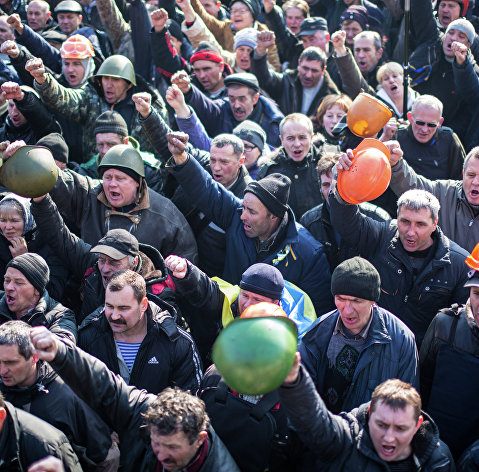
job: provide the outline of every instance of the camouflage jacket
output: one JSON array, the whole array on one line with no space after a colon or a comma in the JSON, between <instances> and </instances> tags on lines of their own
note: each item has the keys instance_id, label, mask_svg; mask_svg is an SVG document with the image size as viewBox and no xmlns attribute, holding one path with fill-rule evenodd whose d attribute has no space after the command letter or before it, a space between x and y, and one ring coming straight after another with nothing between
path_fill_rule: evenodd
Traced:
<instances>
[{"instance_id":1,"label":"camouflage jacket","mask_svg":"<svg viewBox=\"0 0 479 472\"><path fill-rule=\"evenodd\" d=\"M97 83L94 77L90 78L87 85L78 89L67 88L61 85L51 74L47 73L45 82L41 84L34 82L34 87L40 94L47 107L72 120L81 123L83 127L83 151L88 157L97 153L94 131L95 121L100 114L108 110L114 110L123 115L128 125L129 135L135 138L139 143L142 150L154 153L154 150L147 139L139 121L137 112L131 99L132 94L140 92L147 92L152 95L153 107L161 114L164 119L168 120L165 104L158 92L150 87L140 76L136 75L137 85L130 89L126 99L113 106L109 105L104 98L102 89ZM129 106L126 116L122 113Z\"/></svg>"}]
</instances>

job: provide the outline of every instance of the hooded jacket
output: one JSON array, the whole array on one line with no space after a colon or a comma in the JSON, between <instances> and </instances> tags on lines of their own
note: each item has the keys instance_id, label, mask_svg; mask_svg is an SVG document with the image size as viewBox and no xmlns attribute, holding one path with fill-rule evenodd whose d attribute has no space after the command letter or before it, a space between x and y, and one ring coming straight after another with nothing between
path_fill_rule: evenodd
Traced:
<instances>
[{"instance_id":1,"label":"hooded jacket","mask_svg":"<svg viewBox=\"0 0 479 472\"><path fill-rule=\"evenodd\" d=\"M300 437L316 455L320 464L328 470L347 472L386 472L390 470L386 462L380 459L375 449L368 431L368 410L369 404L364 404L348 413L334 415L328 411L323 401L315 390L313 382L302 367L298 382L292 385L283 384L279 389L281 405L285 408L289 418ZM423 472L451 472L455 471L454 463L447 447L439 438L439 431L433 420L423 411L424 420L411 442L414 462L417 470Z\"/></svg>"},{"instance_id":2,"label":"hooded jacket","mask_svg":"<svg viewBox=\"0 0 479 472\"><path fill-rule=\"evenodd\" d=\"M25 322L32 326L44 326L62 339L68 339L76 343L77 333L77 327L73 311L65 307L50 297L46 289L35 306L19 319ZM6 296L4 291L0 291L0 324L17 319L9 309L6 300Z\"/></svg>"},{"instance_id":3,"label":"hooded jacket","mask_svg":"<svg viewBox=\"0 0 479 472\"><path fill-rule=\"evenodd\" d=\"M100 463L105 459L112 442L109 429L96 413L74 394L70 388L47 364L40 361L38 368L38 376L34 384L27 387L9 387L0 382L0 389L6 400L10 401L16 408L22 409L56 427L66 435L83 466L88 470L92 470L95 463Z\"/></svg>"}]
</instances>

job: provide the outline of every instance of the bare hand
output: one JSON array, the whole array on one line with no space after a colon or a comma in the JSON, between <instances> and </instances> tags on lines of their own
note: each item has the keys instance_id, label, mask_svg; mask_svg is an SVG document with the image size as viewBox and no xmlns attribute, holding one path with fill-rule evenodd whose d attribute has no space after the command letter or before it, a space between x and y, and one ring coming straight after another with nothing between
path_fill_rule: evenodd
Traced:
<instances>
[{"instance_id":1,"label":"bare hand","mask_svg":"<svg viewBox=\"0 0 479 472\"><path fill-rule=\"evenodd\" d=\"M3 157L11 157L16 151L22 147L26 146L26 145L25 141L21 140L17 140L19 141L14 141L13 143L9 144L3 152Z\"/></svg>"},{"instance_id":2,"label":"bare hand","mask_svg":"<svg viewBox=\"0 0 479 472\"><path fill-rule=\"evenodd\" d=\"M22 24L20 16L18 14L14 13L8 17L7 22L18 34L22 34L24 29L24 25Z\"/></svg>"},{"instance_id":3,"label":"bare hand","mask_svg":"<svg viewBox=\"0 0 479 472\"><path fill-rule=\"evenodd\" d=\"M22 100L24 97L24 92L21 90L20 85L14 82L6 82L1 85L2 94L5 99L8 100L12 99L13 100Z\"/></svg>"},{"instance_id":4,"label":"bare hand","mask_svg":"<svg viewBox=\"0 0 479 472\"><path fill-rule=\"evenodd\" d=\"M271 12L276 4L276 1L274 0L263 0L263 4L265 12L267 13Z\"/></svg>"},{"instance_id":5,"label":"bare hand","mask_svg":"<svg viewBox=\"0 0 479 472\"><path fill-rule=\"evenodd\" d=\"M403 152L398 141L392 140L384 143L389 150L390 152L390 161L391 167L395 166L403 156Z\"/></svg>"},{"instance_id":6,"label":"bare hand","mask_svg":"<svg viewBox=\"0 0 479 472\"><path fill-rule=\"evenodd\" d=\"M14 59L18 57L20 53L20 50L16 42L12 40L8 40L4 42L3 42L0 49L1 53L8 55L10 58Z\"/></svg>"},{"instance_id":7,"label":"bare hand","mask_svg":"<svg viewBox=\"0 0 479 472\"><path fill-rule=\"evenodd\" d=\"M274 32L270 31L261 31L263 32L258 32L257 37L257 44L255 48L255 52L259 55L263 55L266 54L269 47L275 44L275 36Z\"/></svg>"},{"instance_id":8,"label":"bare hand","mask_svg":"<svg viewBox=\"0 0 479 472\"><path fill-rule=\"evenodd\" d=\"M45 361L50 362L54 360L58 352L58 344L59 342L57 336L49 331L46 327L42 326L32 327L30 334L30 337L35 349L35 353L40 359Z\"/></svg>"},{"instance_id":9,"label":"bare hand","mask_svg":"<svg viewBox=\"0 0 479 472\"><path fill-rule=\"evenodd\" d=\"M456 61L458 65L462 65L465 61L467 57L468 47L461 43L457 41L454 41L451 46L451 50L455 55Z\"/></svg>"},{"instance_id":10,"label":"bare hand","mask_svg":"<svg viewBox=\"0 0 479 472\"><path fill-rule=\"evenodd\" d=\"M147 118L151 112L151 102L152 98L150 94L145 92L137 93L131 96L133 101L134 101L136 109L140 114L143 118Z\"/></svg>"},{"instance_id":11,"label":"bare hand","mask_svg":"<svg viewBox=\"0 0 479 472\"><path fill-rule=\"evenodd\" d=\"M188 268L186 259L175 255L169 255L165 260L165 264L171 273L173 277L180 279L185 278Z\"/></svg>"},{"instance_id":12,"label":"bare hand","mask_svg":"<svg viewBox=\"0 0 479 472\"><path fill-rule=\"evenodd\" d=\"M172 85L176 85L183 94L185 94L189 92L191 88L191 83L189 75L183 70L177 72L172 76L171 81Z\"/></svg>"},{"instance_id":13,"label":"bare hand","mask_svg":"<svg viewBox=\"0 0 479 472\"><path fill-rule=\"evenodd\" d=\"M156 32L161 32L165 27L165 25L168 19L168 14L166 10L162 8L160 9L155 10L150 14L150 18L155 31Z\"/></svg>"},{"instance_id":14,"label":"bare hand","mask_svg":"<svg viewBox=\"0 0 479 472\"><path fill-rule=\"evenodd\" d=\"M395 134L398 128L399 124L397 120L393 116L383 128L383 132L381 136L380 141L385 142L391 140Z\"/></svg>"},{"instance_id":15,"label":"bare hand","mask_svg":"<svg viewBox=\"0 0 479 472\"><path fill-rule=\"evenodd\" d=\"M343 56L347 54L346 48L345 46L346 36L346 32L342 30L337 30L339 31L334 32L332 36L331 37L331 41L335 50L336 55L339 56Z\"/></svg>"},{"instance_id":16,"label":"bare hand","mask_svg":"<svg viewBox=\"0 0 479 472\"><path fill-rule=\"evenodd\" d=\"M176 113L179 118L188 118L192 115L190 111L186 104L183 94L177 85L173 85L169 87L165 95L165 97L169 105L174 109Z\"/></svg>"},{"instance_id":17,"label":"bare hand","mask_svg":"<svg viewBox=\"0 0 479 472\"><path fill-rule=\"evenodd\" d=\"M28 249L26 241L22 236L18 236L9 240L9 241L12 245L8 247L13 258L23 254L28 253Z\"/></svg>"},{"instance_id":18,"label":"bare hand","mask_svg":"<svg viewBox=\"0 0 479 472\"><path fill-rule=\"evenodd\" d=\"M37 203L38 203L44 200L45 198L48 194L47 194L37 197L32 198L33 201Z\"/></svg>"},{"instance_id":19,"label":"bare hand","mask_svg":"<svg viewBox=\"0 0 479 472\"><path fill-rule=\"evenodd\" d=\"M184 12L186 11L184 10L192 9L191 2L190 0L176 0L176 2L179 8Z\"/></svg>"},{"instance_id":20,"label":"bare hand","mask_svg":"<svg viewBox=\"0 0 479 472\"><path fill-rule=\"evenodd\" d=\"M180 132L173 132L167 134L168 147L173 156L174 159L177 164L184 164L187 160L187 156L185 152L189 137L186 133Z\"/></svg>"},{"instance_id":21,"label":"bare hand","mask_svg":"<svg viewBox=\"0 0 479 472\"><path fill-rule=\"evenodd\" d=\"M283 383L285 384L292 383L296 382L298 378L300 367L301 356L299 352L296 352L295 355L294 363L290 371L285 379Z\"/></svg>"},{"instance_id":22,"label":"bare hand","mask_svg":"<svg viewBox=\"0 0 479 472\"><path fill-rule=\"evenodd\" d=\"M35 462L29 466L27 472L64 472L63 464L61 460L53 456L48 456Z\"/></svg>"},{"instance_id":23,"label":"bare hand","mask_svg":"<svg viewBox=\"0 0 479 472\"><path fill-rule=\"evenodd\" d=\"M341 170L345 171L349 170L352 164L354 157L353 150L349 149L344 153L342 153L336 165L337 171Z\"/></svg>"},{"instance_id":24,"label":"bare hand","mask_svg":"<svg viewBox=\"0 0 479 472\"><path fill-rule=\"evenodd\" d=\"M34 58L27 61L25 68L34 78L39 84L43 84L46 80L46 74L44 65L42 59L38 58Z\"/></svg>"},{"instance_id":25,"label":"bare hand","mask_svg":"<svg viewBox=\"0 0 479 472\"><path fill-rule=\"evenodd\" d=\"M6 150L10 144L10 141L2 141L4 142L0 142L0 154L2 154L3 161L4 159L5 161L8 157L9 156L4 156L4 154Z\"/></svg>"}]
</instances>

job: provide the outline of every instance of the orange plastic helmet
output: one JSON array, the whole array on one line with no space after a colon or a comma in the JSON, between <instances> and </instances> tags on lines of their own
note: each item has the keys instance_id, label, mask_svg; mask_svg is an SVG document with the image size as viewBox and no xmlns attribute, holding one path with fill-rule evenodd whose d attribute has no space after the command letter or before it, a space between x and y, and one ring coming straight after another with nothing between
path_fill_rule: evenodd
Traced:
<instances>
[{"instance_id":1,"label":"orange plastic helmet","mask_svg":"<svg viewBox=\"0 0 479 472\"><path fill-rule=\"evenodd\" d=\"M479 271L479 242L474 248L470 255L466 258L465 262L467 266L476 271Z\"/></svg>"},{"instance_id":2,"label":"orange plastic helmet","mask_svg":"<svg viewBox=\"0 0 479 472\"><path fill-rule=\"evenodd\" d=\"M360 137L365 138L372 137L382 129L392 117L392 112L385 104L376 98L366 93L360 93L354 100L347 113L347 124L352 133Z\"/></svg>"},{"instance_id":3,"label":"orange plastic helmet","mask_svg":"<svg viewBox=\"0 0 479 472\"><path fill-rule=\"evenodd\" d=\"M95 53L92 44L84 35L76 34L69 37L62 45L60 52L62 58L67 59L85 59L89 57L94 57Z\"/></svg>"},{"instance_id":4,"label":"orange plastic helmet","mask_svg":"<svg viewBox=\"0 0 479 472\"><path fill-rule=\"evenodd\" d=\"M358 204L367 201L373 200L381 195L388 187L391 177L390 153L387 147L381 141L371 138L365 138L353 151L354 156L351 167L348 171L339 170L337 181L337 186L340 196L347 202L354 204Z\"/></svg>"},{"instance_id":5,"label":"orange plastic helmet","mask_svg":"<svg viewBox=\"0 0 479 472\"><path fill-rule=\"evenodd\" d=\"M241 318L246 318L269 317L287 317L287 316L283 309L279 305L269 302L262 302L252 305L250 305L245 309L241 315Z\"/></svg>"}]
</instances>

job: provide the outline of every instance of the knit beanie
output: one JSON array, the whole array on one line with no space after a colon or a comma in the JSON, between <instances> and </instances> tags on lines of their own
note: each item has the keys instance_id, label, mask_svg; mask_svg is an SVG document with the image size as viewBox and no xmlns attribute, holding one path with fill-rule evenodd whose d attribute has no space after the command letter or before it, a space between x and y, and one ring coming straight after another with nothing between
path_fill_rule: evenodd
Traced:
<instances>
[{"instance_id":1,"label":"knit beanie","mask_svg":"<svg viewBox=\"0 0 479 472\"><path fill-rule=\"evenodd\" d=\"M168 33L179 41L183 41L183 35L180 24L174 20L173 19L169 19L166 24L167 30L168 28Z\"/></svg>"},{"instance_id":2,"label":"knit beanie","mask_svg":"<svg viewBox=\"0 0 479 472\"><path fill-rule=\"evenodd\" d=\"M108 110L99 115L95 122L94 131L94 135L101 133L115 133L123 137L128 136L128 128L126 122L122 116L117 112Z\"/></svg>"},{"instance_id":3,"label":"knit beanie","mask_svg":"<svg viewBox=\"0 0 479 472\"><path fill-rule=\"evenodd\" d=\"M257 35L258 31L254 28L244 28L236 33L234 37L234 50L241 46L248 46L254 49L257 44Z\"/></svg>"},{"instance_id":4,"label":"knit beanie","mask_svg":"<svg viewBox=\"0 0 479 472\"><path fill-rule=\"evenodd\" d=\"M265 146L266 140L266 134L262 127L256 123L250 120L244 120L237 126L233 130L233 134L241 139L246 141L252 144L258 148L262 153Z\"/></svg>"},{"instance_id":5,"label":"knit beanie","mask_svg":"<svg viewBox=\"0 0 479 472\"><path fill-rule=\"evenodd\" d=\"M252 15L254 20L256 20L260 15L261 11L260 6L257 0L236 0L231 3L230 8L236 3L239 1L245 4L250 11Z\"/></svg>"},{"instance_id":6,"label":"knit beanie","mask_svg":"<svg viewBox=\"0 0 479 472\"><path fill-rule=\"evenodd\" d=\"M369 29L368 19L369 20L366 7L359 5L352 5L345 10L342 14L340 18L340 25L346 20L352 20L358 22L361 26L364 31Z\"/></svg>"},{"instance_id":7,"label":"knit beanie","mask_svg":"<svg viewBox=\"0 0 479 472\"><path fill-rule=\"evenodd\" d=\"M35 253L25 253L14 258L9 261L6 268L11 267L20 271L40 294L42 296L49 281L50 272L46 262L42 257Z\"/></svg>"},{"instance_id":8,"label":"knit beanie","mask_svg":"<svg viewBox=\"0 0 479 472\"><path fill-rule=\"evenodd\" d=\"M467 20L463 18L459 18L459 19L452 21L448 26L446 30L446 36L450 30L456 30L461 32L465 34L469 41L470 45L472 45L474 41L475 37L475 30L472 24Z\"/></svg>"},{"instance_id":9,"label":"knit beanie","mask_svg":"<svg viewBox=\"0 0 479 472\"><path fill-rule=\"evenodd\" d=\"M64 163L68 163L69 153L69 149L62 135L58 133L50 133L37 141L36 145L41 146L47 147L51 152L55 160Z\"/></svg>"},{"instance_id":10,"label":"knit beanie","mask_svg":"<svg viewBox=\"0 0 479 472\"><path fill-rule=\"evenodd\" d=\"M287 205L289 199L291 180L285 175L277 173L273 173L258 181L250 182L245 189L245 193L249 192L254 194L266 207L269 211L279 218L283 218L284 215L288 208Z\"/></svg>"},{"instance_id":11,"label":"knit beanie","mask_svg":"<svg viewBox=\"0 0 479 472\"><path fill-rule=\"evenodd\" d=\"M240 284L240 288L251 292L277 300L281 298L284 285L284 279L280 271L276 267L263 263L258 263L251 266L243 273Z\"/></svg>"},{"instance_id":12,"label":"knit beanie","mask_svg":"<svg viewBox=\"0 0 479 472\"><path fill-rule=\"evenodd\" d=\"M331 282L331 290L333 295L346 295L377 302L380 296L380 277L378 272L372 264L364 258L358 257L354 257L343 262L337 266L332 275Z\"/></svg>"}]
</instances>

